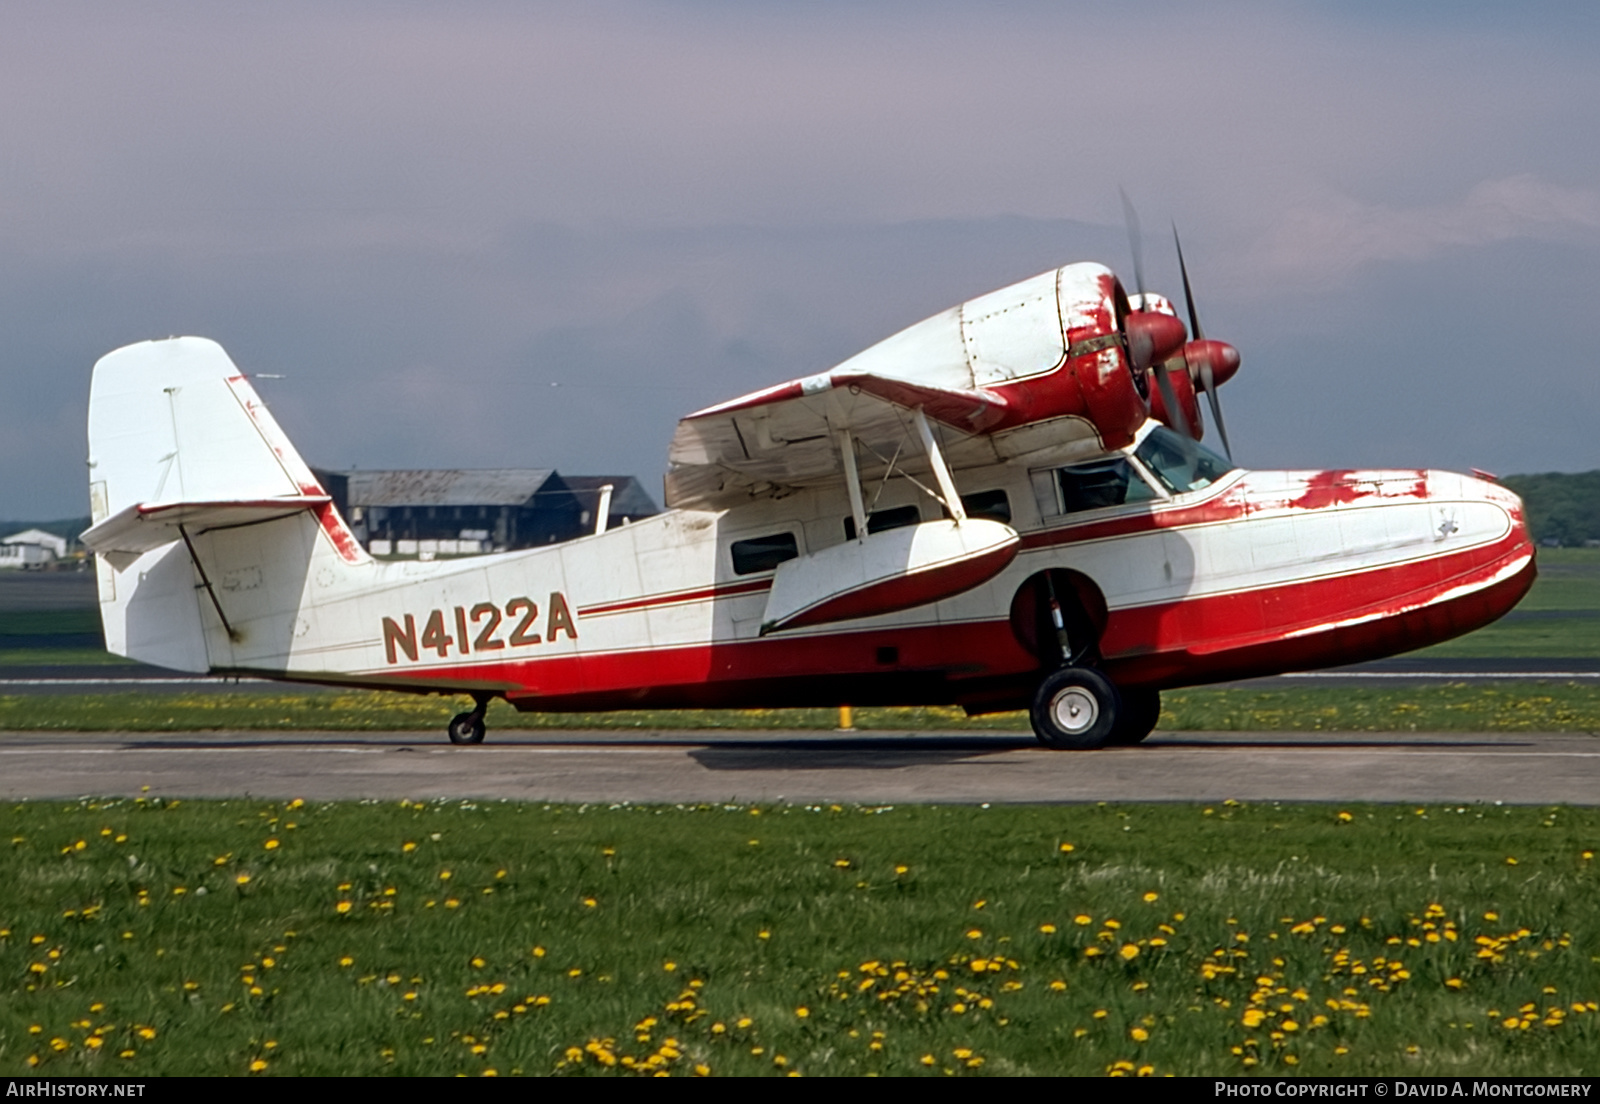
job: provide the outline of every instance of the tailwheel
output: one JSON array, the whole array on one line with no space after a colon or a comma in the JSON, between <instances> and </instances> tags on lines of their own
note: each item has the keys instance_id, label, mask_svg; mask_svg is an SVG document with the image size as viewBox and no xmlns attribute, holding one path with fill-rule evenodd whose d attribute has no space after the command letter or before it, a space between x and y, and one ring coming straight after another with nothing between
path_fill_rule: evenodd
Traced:
<instances>
[{"instance_id":1,"label":"tailwheel","mask_svg":"<svg viewBox=\"0 0 1600 1104\"><path fill-rule=\"evenodd\" d=\"M452 745L475 745L483 743L486 733L485 715L489 698L485 696L474 695L475 707L472 711L458 714L449 723L447 733Z\"/></svg>"},{"instance_id":2,"label":"tailwheel","mask_svg":"<svg viewBox=\"0 0 1600 1104\"><path fill-rule=\"evenodd\" d=\"M1069 666L1056 670L1045 677L1036 691L1029 715L1037 738L1047 747L1065 750L1090 750L1100 748L1110 742L1122 710L1121 696L1114 683L1093 668Z\"/></svg>"},{"instance_id":3,"label":"tailwheel","mask_svg":"<svg viewBox=\"0 0 1600 1104\"><path fill-rule=\"evenodd\" d=\"M1156 690L1136 687L1120 689L1122 707L1113 730L1107 742L1111 746L1130 746L1138 744L1153 732L1158 722L1161 710L1160 692Z\"/></svg>"}]
</instances>

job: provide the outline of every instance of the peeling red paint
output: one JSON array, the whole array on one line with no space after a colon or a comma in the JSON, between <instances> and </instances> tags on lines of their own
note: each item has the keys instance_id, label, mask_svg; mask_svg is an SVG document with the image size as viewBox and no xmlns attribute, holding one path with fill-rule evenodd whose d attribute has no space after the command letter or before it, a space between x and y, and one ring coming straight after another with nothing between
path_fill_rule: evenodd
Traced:
<instances>
[{"instance_id":1,"label":"peeling red paint","mask_svg":"<svg viewBox=\"0 0 1600 1104\"><path fill-rule=\"evenodd\" d=\"M1285 504L1291 508L1316 509L1352 502L1365 495L1360 485L1352 481L1353 470L1330 470L1317 473L1307 480L1305 493Z\"/></svg>"}]
</instances>

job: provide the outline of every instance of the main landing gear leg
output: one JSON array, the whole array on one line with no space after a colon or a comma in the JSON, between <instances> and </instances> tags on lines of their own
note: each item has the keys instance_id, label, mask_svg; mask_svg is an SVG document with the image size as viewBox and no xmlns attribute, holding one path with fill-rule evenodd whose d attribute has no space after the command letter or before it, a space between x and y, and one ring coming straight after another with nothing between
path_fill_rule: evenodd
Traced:
<instances>
[{"instance_id":1,"label":"main landing gear leg","mask_svg":"<svg viewBox=\"0 0 1600 1104\"><path fill-rule=\"evenodd\" d=\"M486 732L485 717L487 706L491 696L483 693L473 693L475 708L471 711L456 715L449 724L447 731L451 743L458 745L474 745L483 743Z\"/></svg>"},{"instance_id":2,"label":"main landing gear leg","mask_svg":"<svg viewBox=\"0 0 1600 1104\"><path fill-rule=\"evenodd\" d=\"M1060 666L1043 678L1035 693L1029 716L1038 740L1049 748L1067 750L1093 750L1112 744L1137 742L1153 728L1155 716L1140 730L1149 707L1148 696L1137 692L1127 699L1110 679L1093 666L1098 654L1090 621L1073 594L1059 592L1053 574L1046 572L1041 583L1045 623L1040 630L1054 632Z\"/></svg>"}]
</instances>

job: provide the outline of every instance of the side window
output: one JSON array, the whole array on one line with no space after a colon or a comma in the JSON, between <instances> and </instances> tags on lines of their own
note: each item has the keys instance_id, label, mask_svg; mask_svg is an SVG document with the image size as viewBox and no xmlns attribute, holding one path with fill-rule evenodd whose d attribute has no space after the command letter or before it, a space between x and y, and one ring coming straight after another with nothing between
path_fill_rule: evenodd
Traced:
<instances>
[{"instance_id":1,"label":"side window","mask_svg":"<svg viewBox=\"0 0 1600 1104\"><path fill-rule=\"evenodd\" d=\"M876 511L867 516L867 531L869 535L892 529L919 524L922 520L919 508L915 504L906 506ZM848 517L843 520L845 540L853 540L856 536L854 518Z\"/></svg>"},{"instance_id":2,"label":"side window","mask_svg":"<svg viewBox=\"0 0 1600 1104\"><path fill-rule=\"evenodd\" d=\"M736 574L745 575L773 570L781 563L796 558L799 554L795 536L788 532L733 542L731 546L732 564Z\"/></svg>"},{"instance_id":3,"label":"side window","mask_svg":"<svg viewBox=\"0 0 1600 1104\"><path fill-rule=\"evenodd\" d=\"M1138 475L1124 458L1117 457L1088 464L1060 469L1057 474L1064 514L1155 500L1156 492Z\"/></svg>"},{"instance_id":4,"label":"side window","mask_svg":"<svg viewBox=\"0 0 1600 1104\"><path fill-rule=\"evenodd\" d=\"M978 492L961 496L962 505L968 516L1009 524L1012 519L1012 511L1006 491L1002 489Z\"/></svg>"}]
</instances>

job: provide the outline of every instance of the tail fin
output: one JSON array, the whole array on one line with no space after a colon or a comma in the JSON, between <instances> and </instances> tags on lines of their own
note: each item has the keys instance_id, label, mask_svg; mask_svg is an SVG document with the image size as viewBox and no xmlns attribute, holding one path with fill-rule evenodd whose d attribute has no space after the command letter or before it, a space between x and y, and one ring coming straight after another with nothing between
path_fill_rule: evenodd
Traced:
<instances>
[{"instance_id":1,"label":"tail fin","mask_svg":"<svg viewBox=\"0 0 1600 1104\"><path fill-rule=\"evenodd\" d=\"M110 353L95 365L88 422L92 526L82 538L98 555L102 613L109 650L154 664L188 670L239 666L238 645L257 660L287 655L287 643L273 644L267 622L291 619L300 598L294 575L302 579L319 544L352 566L368 560L325 492L244 377L220 346L204 338L184 337L132 345ZM264 561L289 570L268 592L235 601L232 619L217 588L259 591ZM223 535L252 528L247 541Z\"/></svg>"}]
</instances>

